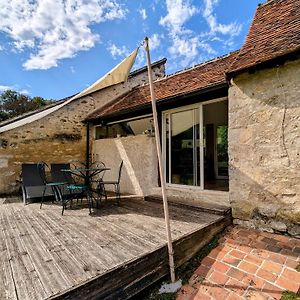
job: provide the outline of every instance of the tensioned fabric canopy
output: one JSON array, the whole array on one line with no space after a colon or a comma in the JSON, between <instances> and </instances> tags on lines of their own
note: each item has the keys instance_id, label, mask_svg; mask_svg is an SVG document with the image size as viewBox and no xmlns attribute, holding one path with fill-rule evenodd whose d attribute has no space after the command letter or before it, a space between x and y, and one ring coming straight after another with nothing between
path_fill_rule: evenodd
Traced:
<instances>
[{"instance_id":1,"label":"tensioned fabric canopy","mask_svg":"<svg viewBox=\"0 0 300 300\"><path fill-rule=\"evenodd\" d=\"M0 133L31 123L44 117L54 112L67 105L72 101L81 97L92 93L107 87L126 81L133 65L138 52L138 47L127 57L120 63L93 84L81 92L77 94L73 97L62 103L58 105L52 106L43 110L23 118L17 120L1 127L0 128Z\"/></svg>"},{"instance_id":2,"label":"tensioned fabric canopy","mask_svg":"<svg viewBox=\"0 0 300 300\"><path fill-rule=\"evenodd\" d=\"M105 75L98 80L90 86L81 92L70 99L71 100L73 100L89 94L104 88L110 86L114 85L118 83L125 82L127 79L130 71L133 65L138 52L138 48L137 48L127 57L124 60Z\"/></svg>"}]
</instances>

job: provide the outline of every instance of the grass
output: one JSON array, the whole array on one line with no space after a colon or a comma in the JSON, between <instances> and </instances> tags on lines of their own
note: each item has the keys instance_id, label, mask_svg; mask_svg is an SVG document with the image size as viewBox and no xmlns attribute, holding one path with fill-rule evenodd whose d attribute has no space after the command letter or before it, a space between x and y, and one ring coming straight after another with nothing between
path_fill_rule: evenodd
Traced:
<instances>
[{"instance_id":1,"label":"grass","mask_svg":"<svg viewBox=\"0 0 300 300\"><path fill-rule=\"evenodd\" d=\"M300 299L300 295L289 291L284 291L286 292L283 292L281 299L282 300L298 300Z\"/></svg>"},{"instance_id":2,"label":"grass","mask_svg":"<svg viewBox=\"0 0 300 300\"><path fill-rule=\"evenodd\" d=\"M218 245L218 241L222 234L217 235L205 246L192 258L186 263L179 267L176 272L177 278L181 279L183 285L187 283L189 279L197 268L198 268L202 259L208 255L211 251L213 249ZM176 293L170 293L158 294L159 290L162 284L167 282L163 279L156 283L146 290L135 296L132 300L176 300Z\"/></svg>"}]
</instances>

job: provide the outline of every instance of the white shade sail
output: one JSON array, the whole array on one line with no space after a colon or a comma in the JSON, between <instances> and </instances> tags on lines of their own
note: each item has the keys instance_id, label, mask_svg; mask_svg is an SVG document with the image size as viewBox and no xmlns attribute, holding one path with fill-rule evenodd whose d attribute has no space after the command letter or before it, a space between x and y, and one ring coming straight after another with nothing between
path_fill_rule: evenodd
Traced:
<instances>
[{"instance_id":1,"label":"white shade sail","mask_svg":"<svg viewBox=\"0 0 300 300\"><path fill-rule=\"evenodd\" d=\"M78 94L74 96L71 100L73 100L89 94L102 89L106 87L114 85L118 83L125 82L127 79L130 71L133 65L138 52L138 48L137 48L127 57L120 63L111 70L105 75L98 80L90 86Z\"/></svg>"},{"instance_id":2,"label":"white shade sail","mask_svg":"<svg viewBox=\"0 0 300 300\"><path fill-rule=\"evenodd\" d=\"M26 117L19 119L1 127L0 128L0 133L19 127L43 118L54 112L67 105L74 100L92 93L107 87L126 81L133 65L138 52L138 47L127 57L120 63L93 84L86 89L64 102L58 105L52 106L43 110Z\"/></svg>"}]
</instances>

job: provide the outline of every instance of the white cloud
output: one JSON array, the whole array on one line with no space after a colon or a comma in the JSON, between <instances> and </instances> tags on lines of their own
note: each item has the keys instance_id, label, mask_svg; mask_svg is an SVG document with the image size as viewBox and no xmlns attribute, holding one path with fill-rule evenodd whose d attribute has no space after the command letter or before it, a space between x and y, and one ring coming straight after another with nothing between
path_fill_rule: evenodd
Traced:
<instances>
[{"instance_id":1,"label":"white cloud","mask_svg":"<svg viewBox=\"0 0 300 300\"><path fill-rule=\"evenodd\" d=\"M124 46L118 47L114 44L112 44L108 46L107 49L115 60L116 58L122 56L120 57L126 56L130 54L129 50Z\"/></svg>"},{"instance_id":2,"label":"white cloud","mask_svg":"<svg viewBox=\"0 0 300 300\"><path fill-rule=\"evenodd\" d=\"M127 11L121 7L116 0L29 0L0 1L0 30L8 35L12 39L15 49L21 51L28 48L30 52L30 58L23 65L26 70L37 69L48 69L57 65L59 60L75 56L77 52L90 49L100 40L100 36L92 32L91 25L95 23L99 23L111 20L124 18Z\"/></svg>"},{"instance_id":3,"label":"white cloud","mask_svg":"<svg viewBox=\"0 0 300 300\"><path fill-rule=\"evenodd\" d=\"M186 67L217 55L217 51L213 49L212 42L221 43L223 47L228 48L233 46L233 37L239 35L242 26L234 22L227 24L218 23L217 17L214 11L215 7L218 3L218 0L204 0L204 6L201 15L207 23L209 27L209 31L203 32L197 32L197 30L192 30L188 28L188 21L201 11L194 6L190 0L166 0L167 15L161 18L159 23L167 29L171 41L171 45L168 49L169 52L173 61L172 65L177 67L178 63L182 67Z\"/></svg>"},{"instance_id":4,"label":"white cloud","mask_svg":"<svg viewBox=\"0 0 300 300\"><path fill-rule=\"evenodd\" d=\"M29 93L29 91L25 89L18 89L20 88L16 85L10 86L4 85L0 85L0 92L3 92L7 90L13 90L19 92L19 93L28 95Z\"/></svg>"},{"instance_id":5,"label":"white cloud","mask_svg":"<svg viewBox=\"0 0 300 300\"><path fill-rule=\"evenodd\" d=\"M163 38L163 34L161 37L159 34L155 33L153 35L149 37L149 41L150 49L153 50L159 47L161 43L161 38Z\"/></svg>"},{"instance_id":6,"label":"white cloud","mask_svg":"<svg viewBox=\"0 0 300 300\"><path fill-rule=\"evenodd\" d=\"M241 31L242 26L241 25L234 22L227 24L218 23L216 15L214 13L214 9L217 4L218 4L219 0L204 0L204 5L205 3L204 9L202 14L205 19L207 22L210 28L210 33L213 34L219 33L223 35L227 35L234 36L238 35Z\"/></svg>"},{"instance_id":7,"label":"white cloud","mask_svg":"<svg viewBox=\"0 0 300 300\"><path fill-rule=\"evenodd\" d=\"M145 9L143 8L144 9L139 9L138 11L140 14L143 20L146 20L147 18L147 14Z\"/></svg>"},{"instance_id":8,"label":"white cloud","mask_svg":"<svg viewBox=\"0 0 300 300\"><path fill-rule=\"evenodd\" d=\"M191 63L198 55L198 48L200 44L199 37L195 36L192 32L184 27L185 23L198 12L197 8L191 4L189 0L166 0L167 14L165 17L161 18L159 24L167 28L169 35L171 39L172 43L168 50L172 58L178 62L178 60L181 60L180 66L185 66Z\"/></svg>"},{"instance_id":9,"label":"white cloud","mask_svg":"<svg viewBox=\"0 0 300 300\"><path fill-rule=\"evenodd\" d=\"M184 23L190 19L197 12L197 8L190 3L189 1L185 0L166 0L167 11L167 15L164 17L160 19L160 25L165 26L171 30L173 34L177 33L182 31L182 27Z\"/></svg>"}]
</instances>

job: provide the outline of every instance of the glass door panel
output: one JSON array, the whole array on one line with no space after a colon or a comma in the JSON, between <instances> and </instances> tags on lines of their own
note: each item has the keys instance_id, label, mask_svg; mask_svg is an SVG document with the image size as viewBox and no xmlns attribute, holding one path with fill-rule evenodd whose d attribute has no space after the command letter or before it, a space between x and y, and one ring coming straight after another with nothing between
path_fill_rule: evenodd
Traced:
<instances>
[{"instance_id":1,"label":"glass door panel","mask_svg":"<svg viewBox=\"0 0 300 300\"><path fill-rule=\"evenodd\" d=\"M216 162L217 174L217 178L228 178L228 127L227 125L223 125L221 126L217 126L216 133L216 144L217 150L216 156L217 164Z\"/></svg>"},{"instance_id":2,"label":"glass door panel","mask_svg":"<svg viewBox=\"0 0 300 300\"><path fill-rule=\"evenodd\" d=\"M194 110L188 110L184 111L178 112L171 114L171 147L170 151L171 157L171 183L176 184L190 185L194 185L195 178L194 173L194 146L195 142L194 137Z\"/></svg>"}]
</instances>

